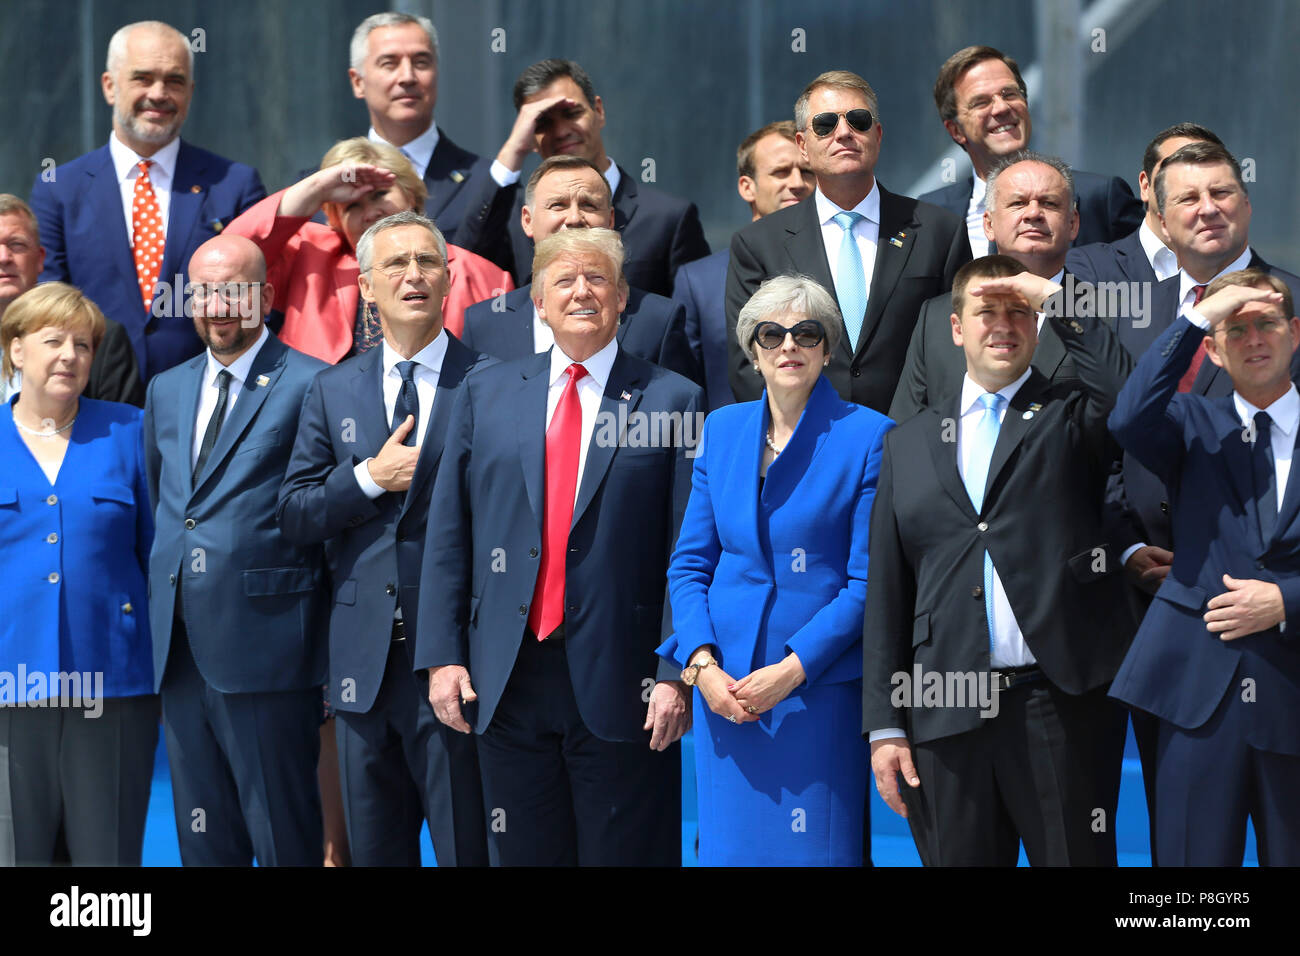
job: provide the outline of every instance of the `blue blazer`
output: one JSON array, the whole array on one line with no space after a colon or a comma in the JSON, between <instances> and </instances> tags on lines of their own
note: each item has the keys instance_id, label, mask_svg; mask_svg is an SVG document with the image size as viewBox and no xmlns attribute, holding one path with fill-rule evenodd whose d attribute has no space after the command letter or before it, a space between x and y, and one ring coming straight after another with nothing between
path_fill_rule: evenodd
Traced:
<instances>
[{"instance_id":1,"label":"blue blazer","mask_svg":"<svg viewBox=\"0 0 1300 956\"><path fill-rule=\"evenodd\" d=\"M189 260L194 251L246 209L267 195L256 170L181 141L171 191L167 233L158 281L174 286L173 296L155 298L152 312L143 307L133 261L129 231L124 216L120 191L108 144L56 168L51 182L37 175L29 202L37 217L46 257L40 281L65 281L78 287L96 302L106 315L126 328L144 381L202 351L203 346L194 329L193 320L183 312Z\"/></svg>"},{"instance_id":2,"label":"blue blazer","mask_svg":"<svg viewBox=\"0 0 1300 956\"><path fill-rule=\"evenodd\" d=\"M630 287L626 308L621 317L617 334L620 349L695 381L700 374L686 336L684 311L681 306L661 296ZM466 308L462 340L466 346L503 361L513 361L534 355L533 319L534 313L530 284L506 293L501 311L496 308L497 298L485 300Z\"/></svg>"},{"instance_id":3,"label":"blue blazer","mask_svg":"<svg viewBox=\"0 0 1300 956\"><path fill-rule=\"evenodd\" d=\"M684 308L686 338L697 365L701 369L709 412L735 402L728 378L728 349L725 298L726 277L730 259L730 248L682 265L676 274L672 298Z\"/></svg>"},{"instance_id":4,"label":"blue blazer","mask_svg":"<svg viewBox=\"0 0 1300 956\"><path fill-rule=\"evenodd\" d=\"M619 349L608 379L574 507L566 572L566 655L577 705L585 726L602 740L648 742L645 691L656 678L677 679L678 670L661 667L654 648L662 641L668 559L689 490L689 462L685 442L635 442L629 429L658 412L678 413L693 440L701 389L683 378ZM466 665L478 696L477 711L466 714L478 734L489 727L521 646L540 568L545 484L545 434L550 352L515 362L487 367L469 376L456 398L433 497L420 582L421 604L414 663L417 669L448 664ZM614 440L619 421L628 424L628 441ZM609 423L608 440L600 440L600 420Z\"/></svg>"},{"instance_id":5,"label":"blue blazer","mask_svg":"<svg viewBox=\"0 0 1300 956\"><path fill-rule=\"evenodd\" d=\"M1106 176L1076 169L1072 171L1080 216L1080 229L1072 245L1077 247L1099 242L1113 242L1128 235L1138 228L1146 212L1126 181L1119 177ZM957 214L964 223L973 189L973 172L956 183L922 195L919 200L944 207Z\"/></svg>"},{"instance_id":6,"label":"blue blazer","mask_svg":"<svg viewBox=\"0 0 1300 956\"><path fill-rule=\"evenodd\" d=\"M1109 426L1123 448L1164 481L1168 490L1175 547L1172 568L1154 598L1111 688L1112 696L1190 731L1206 723L1227 694L1242 693L1242 681L1253 680L1256 703L1251 708L1246 743L1263 750L1300 756L1300 588L1300 480L1289 480L1272 537L1261 540L1249 449L1231 395L1212 398L1192 393L1176 394L1177 384L1200 344L1203 332L1179 317L1141 358L1120 394ZM1208 599L1224 592L1223 573L1237 578L1267 580L1279 585L1289 626L1284 634L1277 627L1228 642L1207 631L1202 619Z\"/></svg>"},{"instance_id":7,"label":"blue blazer","mask_svg":"<svg viewBox=\"0 0 1300 956\"><path fill-rule=\"evenodd\" d=\"M303 689L325 681L325 588L321 548L302 548L285 537L275 525L275 504L294 442L304 396L313 378L326 364L287 347L271 334L251 365L248 378L202 471L191 480L191 459L202 378L206 372L206 352L156 377L148 388L145 411L146 462L157 530L149 566L155 678L160 686L170 645L177 587L182 588L184 619L195 662L206 683L227 694Z\"/></svg>"},{"instance_id":8,"label":"blue blazer","mask_svg":"<svg viewBox=\"0 0 1300 956\"><path fill-rule=\"evenodd\" d=\"M56 482L52 487L21 438L12 416L13 399L0 406L0 580L4 581L4 612L0 616L0 668L16 676L19 663L29 672L102 672L104 697L126 697L151 693L154 687L145 573L154 528L146 490L140 411L132 406L83 398ZM22 685L6 690L0 698L9 703L43 698L49 696Z\"/></svg>"},{"instance_id":9,"label":"blue blazer","mask_svg":"<svg viewBox=\"0 0 1300 956\"><path fill-rule=\"evenodd\" d=\"M410 488L405 494L386 493L370 500L358 486L353 469L361 461L377 454L392 433L382 395L382 348L371 349L320 373L306 396L292 456L278 497L277 520L286 537L306 546L325 542L334 592L329 622L330 703L338 710L365 713L372 708L382 682L391 638L391 623L399 600L407 633L414 634L418 619L419 579L431 490L437 473L455 395L466 374L477 365L493 361L449 337L432 410Z\"/></svg>"},{"instance_id":10,"label":"blue blazer","mask_svg":"<svg viewBox=\"0 0 1300 956\"><path fill-rule=\"evenodd\" d=\"M867 584L869 524L886 434L894 422L876 411L843 401L824 375L816 383L790 442L769 468L760 493L759 467L770 418L766 399L727 407L709 416L694 469L690 499L669 572L674 633L657 651L680 668L701 644L714 644L719 662L735 679L796 652L810 685L859 680L862 675L862 628Z\"/></svg>"}]
</instances>

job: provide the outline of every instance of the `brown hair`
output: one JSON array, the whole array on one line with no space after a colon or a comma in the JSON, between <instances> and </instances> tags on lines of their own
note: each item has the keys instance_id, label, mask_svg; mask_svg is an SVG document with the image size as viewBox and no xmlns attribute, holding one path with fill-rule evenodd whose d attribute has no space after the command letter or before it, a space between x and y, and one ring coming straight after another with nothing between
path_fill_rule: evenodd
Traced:
<instances>
[{"instance_id":1,"label":"brown hair","mask_svg":"<svg viewBox=\"0 0 1300 956\"><path fill-rule=\"evenodd\" d=\"M1025 271L1023 264L1008 255L994 254L975 259L960 268L954 278L952 288L952 299L953 311L960 317L963 312L966 301L966 289L973 280L1010 277Z\"/></svg>"},{"instance_id":2,"label":"brown hair","mask_svg":"<svg viewBox=\"0 0 1300 956\"><path fill-rule=\"evenodd\" d=\"M994 58L1004 63L1011 72L1022 95L1028 100L1026 84L1015 60L993 47L978 45L964 48L951 55L941 67L934 88L934 99L942 121L955 120L957 113L955 86L965 72L979 63Z\"/></svg>"},{"instance_id":3,"label":"brown hair","mask_svg":"<svg viewBox=\"0 0 1300 956\"><path fill-rule=\"evenodd\" d=\"M101 309L77 288L62 282L50 282L32 288L19 296L8 306L0 320L0 347L3 351L2 369L5 379L11 378L14 372L10 352L11 343L18 338L47 327L66 329L77 327L89 328L93 346L97 349L105 333L106 321Z\"/></svg>"},{"instance_id":4,"label":"brown hair","mask_svg":"<svg viewBox=\"0 0 1300 956\"><path fill-rule=\"evenodd\" d=\"M768 124L750 134L739 146L737 152L737 168L738 176L754 178L756 170L754 163L754 154L757 143L769 135L776 134L791 142L795 142L795 126L792 120L783 120Z\"/></svg>"}]
</instances>

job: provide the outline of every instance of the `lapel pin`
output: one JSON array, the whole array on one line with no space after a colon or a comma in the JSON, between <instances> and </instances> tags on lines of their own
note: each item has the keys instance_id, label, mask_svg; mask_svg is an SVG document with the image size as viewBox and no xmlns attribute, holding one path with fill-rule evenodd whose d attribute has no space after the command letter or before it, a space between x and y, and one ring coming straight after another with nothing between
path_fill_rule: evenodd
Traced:
<instances>
[{"instance_id":1,"label":"lapel pin","mask_svg":"<svg viewBox=\"0 0 1300 956\"><path fill-rule=\"evenodd\" d=\"M264 374L259 375L256 381L259 387L265 387L269 385L270 381L269 377Z\"/></svg>"},{"instance_id":2,"label":"lapel pin","mask_svg":"<svg viewBox=\"0 0 1300 956\"><path fill-rule=\"evenodd\" d=\"M1027 421L1032 419L1035 413L1042 408L1041 403L1035 403L1030 404L1029 409L1022 414L1022 419Z\"/></svg>"},{"instance_id":3,"label":"lapel pin","mask_svg":"<svg viewBox=\"0 0 1300 956\"><path fill-rule=\"evenodd\" d=\"M201 187L196 184L190 187L190 192L196 194L201 191Z\"/></svg>"},{"instance_id":4,"label":"lapel pin","mask_svg":"<svg viewBox=\"0 0 1300 956\"><path fill-rule=\"evenodd\" d=\"M903 243L900 238L896 237L892 237L889 241L891 245L895 246L902 249Z\"/></svg>"},{"instance_id":5,"label":"lapel pin","mask_svg":"<svg viewBox=\"0 0 1300 956\"><path fill-rule=\"evenodd\" d=\"M620 397L621 400L624 401L630 400L631 396L628 391L622 391Z\"/></svg>"},{"instance_id":6,"label":"lapel pin","mask_svg":"<svg viewBox=\"0 0 1300 956\"><path fill-rule=\"evenodd\" d=\"M462 183L466 178L463 173L458 170L454 170L450 175L451 180L458 184Z\"/></svg>"}]
</instances>

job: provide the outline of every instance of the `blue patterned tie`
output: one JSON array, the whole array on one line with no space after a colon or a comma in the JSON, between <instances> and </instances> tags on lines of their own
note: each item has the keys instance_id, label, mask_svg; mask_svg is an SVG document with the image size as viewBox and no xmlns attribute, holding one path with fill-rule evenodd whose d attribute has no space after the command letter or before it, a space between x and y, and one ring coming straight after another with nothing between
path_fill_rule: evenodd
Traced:
<instances>
[{"instance_id":1,"label":"blue patterned tie","mask_svg":"<svg viewBox=\"0 0 1300 956\"><path fill-rule=\"evenodd\" d=\"M1000 428L1000 410L1007 400L1001 394L985 392L976 400L983 408L983 414L969 435L971 443L964 479L966 489L977 514L981 511L991 460ZM993 585L994 571L991 557L986 548L983 569L984 584L983 589L991 655L993 651Z\"/></svg>"},{"instance_id":2,"label":"blue patterned tie","mask_svg":"<svg viewBox=\"0 0 1300 956\"><path fill-rule=\"evenodd\" d=\"M415 417L415 424L402 442L408 446L415 446L418 429L419 405L417 388L413 377L416 361L402 361L395 365L403 380L395 403L391 431L395 431L405 420L408 414Z\"/></svg>"},{"instance_id":3,"label":"blue patterned tie","mask_svg":"<svg viewBox=\"0 0 1300 956\"><path fill-rule=\"evenodd\" d=\"M856 212L840 212L833 217L833 221L842 229L843 234L837 262L836 294L848 334L850 350L855 352L861 331L866 307L866 294L864 273L860 250L853 234L854 225L866 217Z\"/></svg>"}]
</instances>

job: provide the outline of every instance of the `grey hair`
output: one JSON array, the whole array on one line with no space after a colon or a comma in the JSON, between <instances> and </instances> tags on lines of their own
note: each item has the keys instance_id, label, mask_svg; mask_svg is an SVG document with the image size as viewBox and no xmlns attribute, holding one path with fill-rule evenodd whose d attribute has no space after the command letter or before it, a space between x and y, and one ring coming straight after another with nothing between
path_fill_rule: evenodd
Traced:
<instances>
[{"instance_id":1,"label":"grey hair","mask_svg":"<svg viewBox=\"0 0 1300 956\"><path fill-rule=\"evenodd\" d=\"M387 11L369 16L360 23L354 32L350 42L350 66L360 75L366 58L369 34L379 28L412 24L419 26L429 38L435 64L439 59L439 46L436 30L431 20L427 17L392 11Z\"/></svg>"},{"instance_id":2,"label":"grey hair","mask_svg":"<svg viewBox=\"0 0 1300 956\"><path fill-rule=\"evenodd\" d=\"M596 253L607 257L614 266L619 286L626 287L627 283L623 271L625 252L622 240L618 232L607 228L584 228L580 229L562 229L537 244L532 265L533 279L533 288L538 295L545 289L545 272L555 260L565 255L587 253Z\"/></svg>"},{"instance_id":3,"label":"grey hair","mask_svg":"<svg viewBox=\"0 0 1300 956\"><path fill-rule=\"evenodd\" d=\"M1071 167L1059 158L1027 149L1022 149L996 160L989 171L986 182L987 186L985 208L991 210L996 208L996 182L1001 173L1010 167L1025 162L1036 162L1050 167L1060 174L1067 188L1071 202L1071 207L1077 209L1078 204Z\"/></svg>"},{"instance_id":4,"label":"grey hair","mask_svg":"<svg viewBox=\"0 0 1300 956\"><path fill-rule=\"evenodd\" d=\"M111 74L115 73L125 57L128 37L131 32L138 28L147 28L156 32L170 35L181 42L186 51L190 80L194 79L194 53L187 36L169 24L161 21L151 20L132 23L119 28L110 39L107 50L105 70Z\"/></svg>"},{"instance_id":5,"label":"grey hair","mask_svg":"<svg viewBox=\"0 0 1300 956\"><path fill-rule=\"evenodd\" d=\"M430 232L445 263L449 261L446 241L434 221L414 211L405 210L386 217L372 224L358 240L356 252L360 272L369 272L372 266L373 244L376 236L387 230L407 225L418 225Z\"/></svg>"},{"instance_id":6,"label":"grey hair","mask_svg":"<svg viewBox=\"0 0 1300 956\"><path fill-rule=\"evenodd\" d=\"M781 315L796 314L820 322L826 334L823 346L825 356L831 354L840 342L842 331L842 320L836 301L822 285L809 276L797 274L776 276L763 282L740 311L736 331L737 338L743 352L753 358L752 339L756 328L760 323Z\"/></svg>"},{"instance_id":7,"label":"grey hair","mask_svg":"<svg viewBox=\"0 0 1300 956\"><path fill-rule=\"evenodd\" d=\"M807 85L796 100L794 107L794 120L796 131L801 131L808 127L811 95L819 89L829 88L855 91L864 97L876 123L880 120L878 99L874 90L864 79L851 71L841 70L835 70L822 73Z\"/></svg>"}]
</instances>

